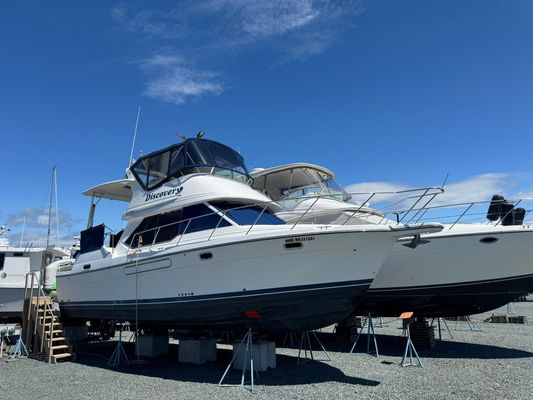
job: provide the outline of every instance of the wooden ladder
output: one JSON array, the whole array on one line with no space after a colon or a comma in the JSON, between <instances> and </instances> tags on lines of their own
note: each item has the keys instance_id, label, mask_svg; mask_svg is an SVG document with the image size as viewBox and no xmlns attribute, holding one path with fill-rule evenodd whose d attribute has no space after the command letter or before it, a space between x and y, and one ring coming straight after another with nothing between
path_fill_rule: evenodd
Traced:
<instances>
[{"instance_id":1,"label":"wooden ladder","mask_svg":"<svg viewBox=\"0 0 533 400\"><path fill-rule=\"evenodd\" d=\"M25 326L23 334L24 340L28 345L30 354L37 357L47 360L48 363L57 363L58 361L75 360L75 354L68 340L63 333L62 325L56 312L53 308L51 297L39 294L39 296L34 297L30 297L25 300L23 317Z\"/></svg>"}]
</instances>

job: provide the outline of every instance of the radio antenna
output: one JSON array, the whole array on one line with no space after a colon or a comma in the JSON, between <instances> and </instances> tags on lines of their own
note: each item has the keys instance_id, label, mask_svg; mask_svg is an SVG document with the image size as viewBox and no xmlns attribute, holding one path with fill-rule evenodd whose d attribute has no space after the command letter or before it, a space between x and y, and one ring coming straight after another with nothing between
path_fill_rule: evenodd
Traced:
<instances>
[{"instance_id":1,"label":"radio antenna","mask_svg":"<svg viewBox=\"0 0 533 400\"><path fill-rule=\"evenodd\" d=\"M140 113L140 110L141 108L139 104L138 108L135 125L133 138L131 150L130 155L129 167L133 162L133 155L136 138Z\"/></svg>"},{"instance_id":2,"label":"radio antenna","mask_svg":"<svg viewBox=\"0 0 533 400\"><path fill-rule=\"evenodd\" d=\"M450 174L449 171L446 175L444 180L441 186L442 189L444 189L444 187L447 182L448 178Z\"/></svg>"}]
</instances>

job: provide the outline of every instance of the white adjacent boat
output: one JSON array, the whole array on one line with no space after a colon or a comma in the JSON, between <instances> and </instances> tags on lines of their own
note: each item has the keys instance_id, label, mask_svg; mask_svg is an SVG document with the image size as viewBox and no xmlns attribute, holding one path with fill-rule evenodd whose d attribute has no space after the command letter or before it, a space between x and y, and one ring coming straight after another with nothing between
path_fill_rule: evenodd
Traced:
<instances>
[{"instance_id":1,"label":"white adjacent boat","mask_svg":"<svg viewBox=\"0 0 533 400\"><path fill-rule=\"evenodd\" d=\"M140 158L128 169L126 178L97 186L83 193L92 197L127 201L128 205L123 217L127 223L124 231L110 237L109 245L104 244L104 225L93 226L94 201L91 201L89 228L81 233L81 249L70 271L60 271L57 275L57 294L63 319L107 319L136 321L145 326L176 326L189 329L250 327L266 331L305 330L326 326L347 316L360 301L397 237L422 231L404 226L371 225L347 226L287 224L275 215L281 208L265 196L252 189L243 158L227 146L209 140L193 138ZM441 230L441 225L433 225L422 230Z\"/></svg>"},{"instance_id":2,"label":"white adjacent boat","mask_svg":"<svg viewBox=\"0 0 533 400\"><path fill-rule=\"evenodd\" d=\"M28 245L24 247L14 246L10 245L5 238L0 243L0 319L21 319L22 315L26 273L30 272L34 272L39 281L41 277L41 272L45 267L54 262L68 256L68 252L60 247L39 248Z\"/></svg>"},{"instance_id":3,"label":"white adjacent boat","mask_svg":"<svg viewBox=\"0 0 533 400\"><path fill-rule=\"evenodd\" d=\"M396 316L405 311L412 311L419 316L455 316L468 315L494 309L506 304L523 294L533 290L533 227L523 223L524 210L506 206L502 197L491 204L497 209L488 215L494 221L487 223L460 223L460 218L451 223L445 224L443 231L400 239L392 249L357 309L359 313L371 312L375 315ZM351 196L335 182L333 173L326 168L311 164L299 163L255 171L252 175L254 179L254 188L270 197L284 208L275 215L289 222L350 225L373 223L377 224L396 225L396 221L387 219L384 214L363 204L349 203ZM410 211L418 214L415 219L431 211L426 200L418 202L420 209ZM437 192L432 193L427 191L421 192L431 199ZM438 206L433 211L446 207Z\"/></svg>"}]
</instances>

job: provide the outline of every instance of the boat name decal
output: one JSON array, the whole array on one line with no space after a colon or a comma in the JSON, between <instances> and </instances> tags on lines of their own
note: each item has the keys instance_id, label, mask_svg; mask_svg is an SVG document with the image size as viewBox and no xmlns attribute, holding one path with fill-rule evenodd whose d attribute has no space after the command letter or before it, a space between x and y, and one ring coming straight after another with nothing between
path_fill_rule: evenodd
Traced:
<instances>
[{"instance_id":1,"label":"boat name decal","mask_svg":"<svg viewBox=\"0 0 533 400\"><path fill-rule=\"evenodd\" d=\"M314 236L307 236L305 237L300 237L285 239L285 243L304 242L316 240Z\"/></svg>"},{"instance_id":2,"label":"boat name decal","mask_svg":"<svg viewBox=\"0 0 533 400\"><path fill-rule=\"evenodd\" d=\"M161 191L156 193L149 193L145 195L145 202L151 200L174 195L179 196L180 196L182 191L183 191L183 187L181 186L179 187L174 189Z\"/></svg>"}]
</instances>

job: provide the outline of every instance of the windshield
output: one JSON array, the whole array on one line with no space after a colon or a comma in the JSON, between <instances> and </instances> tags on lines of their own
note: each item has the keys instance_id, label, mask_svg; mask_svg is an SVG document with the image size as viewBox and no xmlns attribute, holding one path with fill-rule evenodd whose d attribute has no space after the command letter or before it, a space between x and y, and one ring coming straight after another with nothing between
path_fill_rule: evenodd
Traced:
<instances>
[{"instance_id":1,"label":"windshield","mask_svg":"<svg viewBox=\"0 0 533 400\"><path fill-rule=\"evenodd\" d=\"M130 168L139 183L145 190L151 190L176 177L196 173L207 173L234 179L246 183L251 179L245 166L243 157L232 149L219 143L203 139L190 139L184 142L141 158Z\"/></svg>"},{"instance_id":2,"label":"windshield","mask_svg":"<svg viewBox=\"0 0 533 400\"><path fill-rule=\"evenodd\" d=\"M304 167L287 169L269 174L256 179L254 183L254 188L262 190L274 200L277 201L317 195L325 196L343 201L348 201L351 197L335 180L331 175L325 172L314 168Z\"/></svg>"},{"instance_id":3,"label":"windshield","mask_svg":"<svg viewBox=\"0 0 533 400\"><path fill-rule=\"evenodd\" d=\"M285 221L272 214L270 210L252 205L248 206L240 204L215 202L217 203L210 203L219 210L223 212L232 220L239 225L278 225L285 224Z\"/></svg>"}]
</instances>

